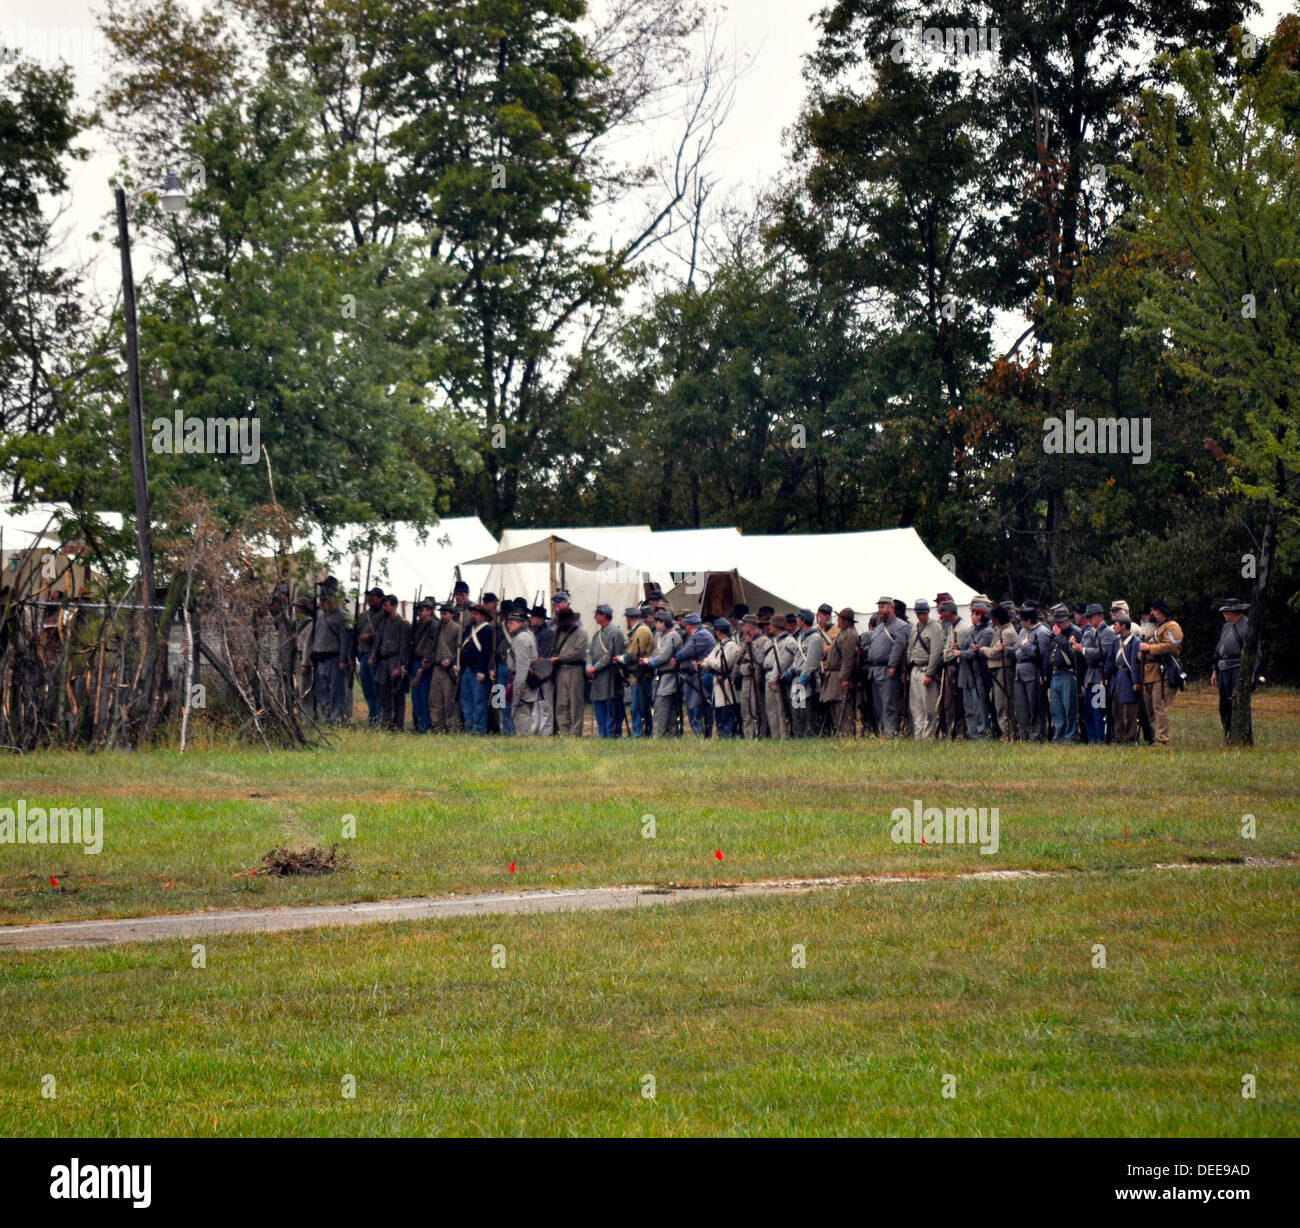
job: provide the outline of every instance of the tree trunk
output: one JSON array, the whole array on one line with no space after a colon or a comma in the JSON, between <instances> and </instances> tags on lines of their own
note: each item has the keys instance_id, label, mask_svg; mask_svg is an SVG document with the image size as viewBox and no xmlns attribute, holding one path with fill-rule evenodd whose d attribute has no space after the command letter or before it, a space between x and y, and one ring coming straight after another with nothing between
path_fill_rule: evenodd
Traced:
<instances>
[{"instance_id":1,"label":"tree trunk","mask_svg":"<svg viewBox=\"0 0 1300 1228\"><path fill-rule=\"evenodd\" d=\"M1252 699L1255 678L1258 674L1260 634L1265 615L1272 559L1275 548L1280 511L1278 503L1270 501L1266 506L1264 527L1247 631L1242 647L1241 663L1232 699L1232 711L1227 740L1229 745L1253 746Z\"/></svg>"}]
</instances>

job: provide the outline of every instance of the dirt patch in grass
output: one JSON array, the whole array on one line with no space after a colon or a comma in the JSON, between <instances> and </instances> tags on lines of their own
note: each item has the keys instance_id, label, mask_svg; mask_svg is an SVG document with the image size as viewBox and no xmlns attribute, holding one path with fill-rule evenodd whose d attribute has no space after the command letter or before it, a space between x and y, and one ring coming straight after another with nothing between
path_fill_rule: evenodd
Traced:
<instances>
[{"instance_id":1,"label":"dirt patch in grass","mask_svg":"<svg viewBox=\"0 0 1300 1228\"><path fill-rule=\"evenodd\" d=\"M263 856L257 872L263 876L282 877L297 875L302 876L320 876L342 872L351 868L351 860L347 852L339 853L337 844L333 844L327 852L315 846L294 850L279 845Z\"/></svg>"}]
</instances>

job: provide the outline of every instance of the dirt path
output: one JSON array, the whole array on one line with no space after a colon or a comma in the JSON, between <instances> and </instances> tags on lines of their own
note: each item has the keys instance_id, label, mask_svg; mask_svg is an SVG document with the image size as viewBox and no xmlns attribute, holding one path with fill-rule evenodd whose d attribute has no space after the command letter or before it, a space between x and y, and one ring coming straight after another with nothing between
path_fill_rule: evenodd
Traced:
<instances>
[{"instance_id":1,"label":"dirt path","mask_svg":"<svg viewBox=\"0 0 1300 1228\"><path fill-rule=\"evenodd\" d=\"M711 899L760 896L787 896L860 885L884 885L962 879L981 881L1063 877L1076 872L994 870L952 875L871 875L800 879L766 880L723 886L692 888L637 885L393 900L361 903L160 915L120 919L73 921L0 927L0 950L70 949L243 933L266 933L329 927L482 915L626 909ZM1230 869L1222 864L1180 864L1145 866L1142 871ZM1298 864L1286 859L1247 858L1244 865L1274 867Z\"/></svg>"}]
</instances>

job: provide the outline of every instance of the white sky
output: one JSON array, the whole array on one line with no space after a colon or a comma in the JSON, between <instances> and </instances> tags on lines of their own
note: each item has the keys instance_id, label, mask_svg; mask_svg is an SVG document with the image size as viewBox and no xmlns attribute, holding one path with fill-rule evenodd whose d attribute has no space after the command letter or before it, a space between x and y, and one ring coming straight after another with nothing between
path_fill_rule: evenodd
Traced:
<instances>
[{"instance_id":1,"label":"white sky","mask_svg":"<svg viewBox=\"0 0 1300 1228\"><path fill-rule=\"evenodd\" d=\"M715 146L709 169L721 180L718 191L753 189L775 176L782 167L781 131L795 119L802 97L802 58L816 43L811 17L821 6L821 0L739 0L713 6L721 20L722 44L750 62L748 70L736 87L735 105ZM101 3L81 0L0 0L0 41L34 52L38 46L61 47L75 68L80 100L87 105L105 77L96 41L95 14L103 9ZM112 231L106 219L113 206L108 181L117 164L117 154L107 146L105 134L93 129L80 142L93 152L88 161L72 164L65 206L66 243L60 257L71 265L86 259L98 262L92 284L104 295L112 295L118 270L110 233L98 247L90 237L94 230ZM669 125L643 138L649 152L672 137ZM148 253L136 251L137 276L148 268Z\"/></svg>"},{"instance_id":2,"label":"white sky","mask_svg":"<svg viewBox=\"0 0 1300 1228\"><path fill-rule=\"evenodd\" d=\"M783 131L795 118L803 96L802 61L816 43L812 19L824 0L733 0L728 4L715 3L724 43L749 62L747 71L737 85L734 107L712 154L709 170L720 179L719 192L751 193L775 177L784 168ZM0 41L32 52L41 44L63 47L64 57L73 61L76 48L84 49L74 62L82 103L88 103L104 79L94 15L101 6L91 0L0 0ZM101 294L112 295L117 274L116 255L107 235L98 247L90 237L95 228L111 231L106 218L113 204L108 182L117 160L100 130L85 133L82 143L92 150L92 157L71 167L70 190L64 200L66 239L61 258L71 265L87 259L97 263L91 285ZM1264 0L1262 14L1248 23L1255 34L1268 34L1287 7L1287 0ZM648 158L672 138L671 125L644 135ZM148 269L148 253L137 251L137 274Z\"/></svg>"}]
</instances>

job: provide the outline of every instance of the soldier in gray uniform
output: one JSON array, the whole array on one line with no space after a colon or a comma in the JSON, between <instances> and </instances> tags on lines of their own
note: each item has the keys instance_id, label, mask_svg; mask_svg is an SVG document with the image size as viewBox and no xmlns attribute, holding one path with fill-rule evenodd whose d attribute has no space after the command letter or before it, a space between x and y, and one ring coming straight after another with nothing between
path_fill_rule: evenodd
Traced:
<instances>
[{"instance_id":1,"label":"soldier in gray uniform","mask_svg":"<svg viewBox=\"0 0 1300 1228\"><path fill-rule=\"evenodd\" d=\"M766 712L762 662L768 645L768 637L762 633L759 619L756 615L745 614L741 624L745 638L740 647L741 704L743 733L746 739L757 739L766 736Z\"/></svg>"},{"instance_id":2,"label":"soldier in gray uniform","mask_svg":"<svg viewBox=\"0 0 1300 1228\"><path fill-rule=\"evenodd\" d=\"M789 691L797 658L797 643L788 632L784 617L773 615L769 624L770 639L763 658L765 693L765 707L768 727L772 737L778 739L789 739L792 735Z\"/></svg>"},{"instance_id":3,"label":"soldier in gray uniform","mask_svg":"<svg viewBox=\"0 0 1300 1228\"><path fill-rule=\"evenodd\" d=\"M1028 603L1019 611L1021 627L1017 637L1015 679L1015 727L1023 740L1042 741L1046 738L1046 707L1043 697L1047 674L1052 637L1050 632L1040 621L1037 607Z\"/></svg>"},{"instance_id":4,"label":"soldier in gray uniform","mask_svg":"<svg viewBox=\"0 0 1300 1228\"><path fill-rule=\"evenodd\" d=\"M989 619L991 604L979 598L973 598L971 605L971 616L968 630L963 634L959 626L957 632L959 655L958 683L963 702L967 735L971 739L990 737L990 710L987 671L981 649L993 645L993 629Z\"/></svg>"},{"instance_id":5,"label":"soldier in gray uniform","mask_svg":"<svg viewBox=\"0 0 1300 1228\"><path fill-rule=\"evenodd\" d=\"M712 674L711 700L714 710L714 724L715 738L730 738L738 736L739 699L741 687L738 669L741 647L732 637L732 623L724 618L718 618L713 624L716 640L715 646L704 663L704 668Z\"/></svg>"},{"instance_id":6,"label":"soldier in gray uniform","mask_svg":"<svg viewBox=\"0 0 1300 1228\"><path fill-rule=\"evenodd\" d=\"M538 716L542 704L542 689L529 685L529 671L538 655L536 638L528 625L528 616L522 611L512 608L505 621L511 637L509 662L513 686L511 697L512 718L511 727L516 736L536 736L542 731Z\"/></svg>"},{"instance_id":7,"label":"soldier in gray uniform","mask_svg":"<svg viewBox=\"0 0 1300 1228\"><path fill-rule=\"evenodd\" d=\"M1117 638L1115 631L1105 623L1105 614L1100 603L1091 603L1085 608L1085 622L1076 652L1084 661L1083 690L1079 699L1086 738L1089 743L1103 743L1108 740L1107 722L1110 710L1110 666Z\"/></svg>"},{"instance_id":8,"label":"soldier in gray uniform","mask_svg":"<svg viewBox=\"0 0 1300 1228\"><path fill-rule=\"evenodd\" d=\"M674 626L675 618L669 609L660 609L654 613L655 635L654 650L650 656L641 659L640 663L656 671L654 696L653 737L660 738L681 736L681 697L676 656L682 647L682 638Z\"/></svg>"},{"instance_id":9,"label":"soldier in gray uniform","mask_svg":"<svg viewBox=\"0 0 1300 1228\"><path fill-rule=\"evenodd\" d=\"M960 683L960 650L963 643L969 640L970 624L960 616L956 602L946 596L936 602L939 622L944 635L944 645L942 655L942 678L939 710L941 731L951 740L966 740L969 736L966 726L964 703Z\"/></svg>"},{"instance_id":10,"label":"soldier in gray uniform","mask_svg":"<svg viewBox=\"0 0 1300 1228\"><path fill-rule=\"evenodd\" d=\"M796 638L798 647L794 681L790 690L794 737L800 738L821 736L822 714L820 699L821 663L830 642L829 636L817 626L813 612L809 608L798 612L799 632Z\"/></svg>"},{"instance_id":11,"label":"soldier in gray uniform","mask_svg":"<svg viewBox=\"0 0 1300 1228\"><path fill-rule=\"evenodd\" d=\"M311 644L311 659L315 669L314 688L318 718L333 724L342 723L346 718L346 671L340 668L344 649L345 615L336 607L336 598L331 590L321 593Z\"/></svg>"},{"instance_id":12,"label":"soldier in gray uniform","mask_svg":"<svg viewBox=\"0 0 1300 1228\"><path fill-rule=\"evenodd\" d=\"M617 660L626 650L626 638L620 628L613 624L613 608L606 604L596 606L594 617L597 627L589 642L586 675L590 682L590 693L599 737L605 738L621 736L624 719L623 682Z\"/></svg>"},{"instance_id":13,"label":"soldier in gray uniform","mask_svg":"<svg viewBox=\"0 0 1300 1228\"><path fill-rule=\"evenodd\" d=\"M870 690L870 700L877 730L882 738L898 736L902 690L902 677L905 667L909 633L908 624L896 616L893 598L883 596L878 599L877 620L864 650L864 669Z\"/></svg>"},{"instance_id":14,"label":"soldier in gray uniform","mask_svg":"<svg viewBox=\"0 0 1300 1228\"><path fill-rule=\"evenodd\" d=\"M837 631L823 660L821 700L826 714L826 723L833 737L853 739L856 735L856 715L854 693L856 675L858 671L858 641L855 612L851 607L840 609L837 618Z\"/></svg>"},{"instance_id":15,"label":"soldier in gray uniform","mask_svg":"<svg viewBox=\"0 0 1300 1228\"><path fill-rule=\"evenodd\" d=\"M1244 616L1250 605L1232 597L1218 608L1225 620L1215 651L1215 662L1210 683L1217 687L1219 695L1219 713L1226 740L1230 732L1232 705L1232 696L1238 681L1243 645L1248 629L1248 619Z\"/></svg>"},{"instance_id":16,"label":"soldier in gray uniform","mask_svg":"<svg viewBox=\"0 0 1300 1228\"><path fill-rule=\"evenodd\" d=\"M910 699L913 737L918 740L936 738L938 730L938 708L942 666L942 656L945 640L943 624L930 621L930 602L921 597L912 606L918 620L910 632L907 653L907 662L911 672L910 687Z\"/></svg>"}]
</instances>

